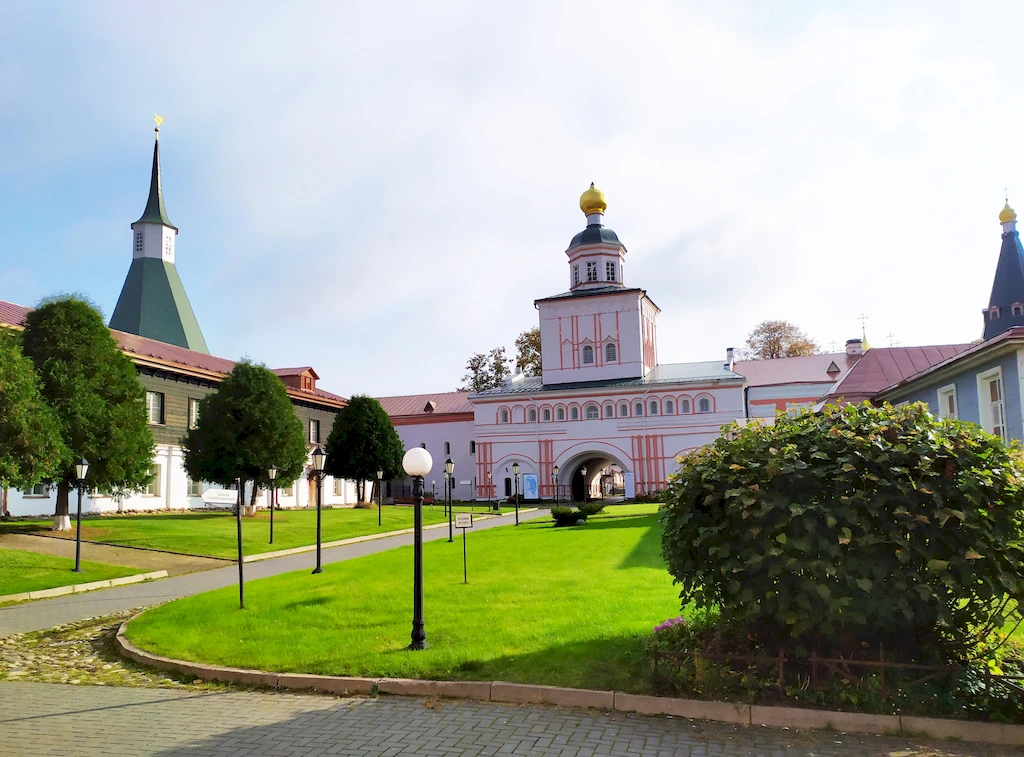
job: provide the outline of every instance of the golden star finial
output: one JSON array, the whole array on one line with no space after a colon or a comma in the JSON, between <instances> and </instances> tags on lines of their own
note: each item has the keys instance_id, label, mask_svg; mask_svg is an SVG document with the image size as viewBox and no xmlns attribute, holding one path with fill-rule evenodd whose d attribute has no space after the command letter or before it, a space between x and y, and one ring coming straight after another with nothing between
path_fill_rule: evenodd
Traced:
<instances>
[{"instance_id":1,"label":"golden star finial","mask_svg":"<svg viewBox=\"0 0 1024 757\"><path fill-rule=\"evenodd\" d=\"M155 114L154 116L154 120L156 124L155 131L158 133L161 126L164 120L162 116Z\"/></svg>"}]
</instances>

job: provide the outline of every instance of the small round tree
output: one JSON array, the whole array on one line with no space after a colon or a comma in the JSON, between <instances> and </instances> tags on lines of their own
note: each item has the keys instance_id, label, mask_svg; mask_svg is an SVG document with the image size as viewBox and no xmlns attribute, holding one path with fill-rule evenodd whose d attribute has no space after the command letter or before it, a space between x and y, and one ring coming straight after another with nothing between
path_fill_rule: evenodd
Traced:
<instances>
[{"instance_id":1,"label":"small round tree","mask_svg":"<svg viewBox=\"0 0 1024 757\"><path fill-rule=\"evenodd\" d=\"M350 398L347 405L339 412L326 444L327 459L326 470L332 477L356 480L360 501L364 501L364 481L377 481L376 470L382 469L386 480L392 480L405 475L402 469L403 445L387 413L377 400L367 396L357 395Z\"/></svg>"},{"instance_id":2,"label":"small round tree","mask_svg":"<svg viewBox=\"0 0 1024 757\"><path fill-rule=\"evenodd\" d=\"M1024 552L1020 535L1024 506L1024 469L1019 451L970 423L937 419L922 405L873 407L866 404L779 417L774 425L734 426L716 442L682 459L668 492L662 550L685 602L718 609L726 628L784 648L849 654L866 644L879 644L906 658L963 659L1008 618L1019 616L1018 603L1024 595Z\"/></svg>"}]
</instances>

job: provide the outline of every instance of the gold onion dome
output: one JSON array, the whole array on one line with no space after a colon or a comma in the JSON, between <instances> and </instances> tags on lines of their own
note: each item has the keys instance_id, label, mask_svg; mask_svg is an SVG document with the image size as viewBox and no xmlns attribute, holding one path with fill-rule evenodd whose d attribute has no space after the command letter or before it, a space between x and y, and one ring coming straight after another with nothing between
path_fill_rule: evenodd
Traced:
<instances>
[{"instance_id":1,"label":"gold onion dome","mask_svg":"<svg viewBox=\"0 0 1024 757\"><path fill-rule=\"evenodd\" d=\"M604 213L607 207L607 203L604 193L600 190L595 188L595 186L592 182L590 186L580 197L580 207L584 214L588 216L597 213Z\"/></svg>"},{"instance_id":2,"label":"gold onion dome","mask_svg":"<svg viewBox=\"0 0 1024 757\"><path fill-rule=\"evenodd\" d=\"M1014 210L1009 205L1007 200L1005 206L999 214L999 219L1000 223L1007 223L1016 220L1017 216Z\"/></svg>"}]
</instances>

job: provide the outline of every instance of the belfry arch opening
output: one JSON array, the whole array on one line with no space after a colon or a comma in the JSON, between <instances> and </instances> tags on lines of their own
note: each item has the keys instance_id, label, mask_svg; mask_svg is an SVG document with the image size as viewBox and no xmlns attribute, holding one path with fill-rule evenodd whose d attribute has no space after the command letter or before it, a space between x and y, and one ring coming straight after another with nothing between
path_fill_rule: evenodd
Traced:
<instances>
[{"instance_id":1,"label":"belfry arch opening","mask_svg":"<svg viewBox=\"0 0 1024 757\"><path fill-rule=\"evenodd\" d=\"M558 482L559 500L578 502L600 499L607 501L621 500L626 494L627 468L609 454L597 451L578 454L559 467Z\"/></svg>"}]
</instances>

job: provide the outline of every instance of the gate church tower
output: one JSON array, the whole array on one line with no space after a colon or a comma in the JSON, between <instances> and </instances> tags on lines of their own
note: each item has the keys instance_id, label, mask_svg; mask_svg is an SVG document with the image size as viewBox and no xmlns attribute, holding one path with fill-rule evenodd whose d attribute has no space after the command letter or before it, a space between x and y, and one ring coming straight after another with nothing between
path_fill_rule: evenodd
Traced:
<instances>
[{"instance_id":1,"label":"gate church tower","mask_svg":"<svg viewBox=\"0 0 1024 757\"><path fill-rule=\"evenodd\" d=\"M587 227L572 239L568 248L570 287L568 292L535 301L540 317L542 376L544 386L589 381L644 378L657 366L656 319L659 309L642 289L625 287L624 279L625 247L614 232L602 223L607 204L604 193L592 185L580 198L580 207L587 219Z\"/></svg>"},{"instance_id":2,"label":"gate church tower","mask_svg":"<svg viewBox=\"0 0 1024 757\"><path fill-rule=\"evenodd\" d=\"M175 240L178 230L168 219L162 194L159 147L159 125L162 120L158 116L152 166L150 193L144 213L131 227L133 231L133 260L109 324L111 328L209 355L207 346L175 266Z\"/></svg>"}]
</instances>

